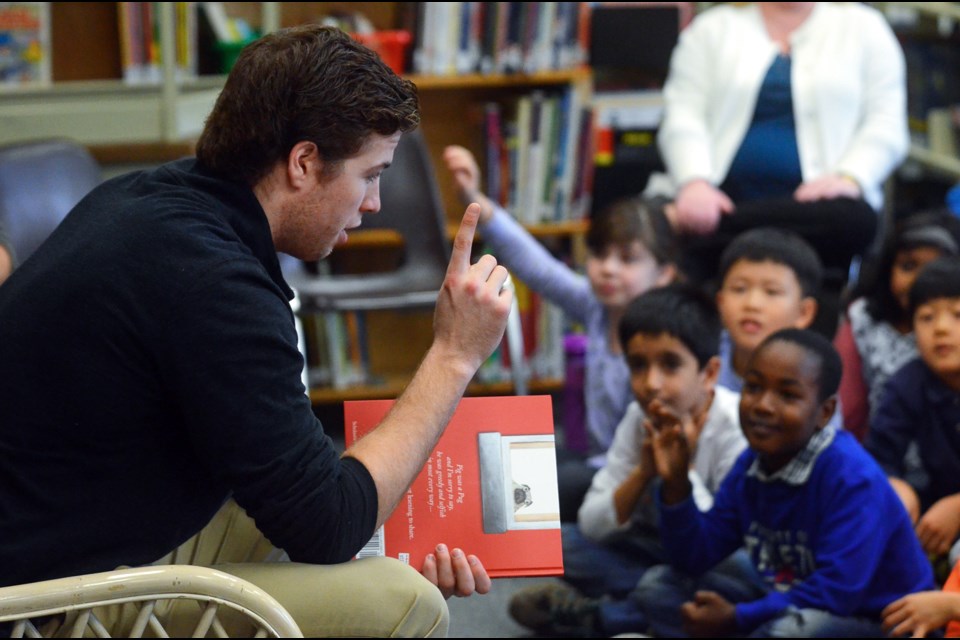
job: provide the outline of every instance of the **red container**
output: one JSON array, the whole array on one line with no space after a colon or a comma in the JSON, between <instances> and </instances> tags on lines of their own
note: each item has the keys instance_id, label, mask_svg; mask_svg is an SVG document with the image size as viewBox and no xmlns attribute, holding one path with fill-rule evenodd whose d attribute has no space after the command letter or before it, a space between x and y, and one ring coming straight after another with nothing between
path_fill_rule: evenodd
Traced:
<instances>
[{"instance_id":1,"label":"red container","mask_svg":"<svg viewBox=\"0 0 960 640\"><path fill-rule=\"evenodd\" d=\"M384 62L397 74L403 74L407 50L412 40L410 32L402 30L380 31L367 34L353 33L354 38L377 53Z\"/></svg>"}]
</instances>

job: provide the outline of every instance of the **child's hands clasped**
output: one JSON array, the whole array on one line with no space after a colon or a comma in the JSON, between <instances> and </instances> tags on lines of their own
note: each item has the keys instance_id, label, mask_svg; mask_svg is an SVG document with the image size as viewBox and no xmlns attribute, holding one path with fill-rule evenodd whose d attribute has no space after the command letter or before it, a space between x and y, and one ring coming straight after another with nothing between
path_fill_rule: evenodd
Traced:
<instances>
[{"instance_id":1,"label":"child's hands clasped","mask_svg":"<svg viewBox=\"0 0 960 640\"><path fill-rule=\"evenodd\" d=\"M684 603L680 610L684 629L691 637L732 637L736 630L736 617L735 606L716 592L708 591L699 591L694 595L694 600Z\"/></svg>"},{"instance_id":2,"label":"child's hands clasped","mask_svg":"<svg viewBox=\"0 0 960 640\"><path fill-rule=\"evenodd\" d=\"M685 427L685 420L679 416L671 409L658 400L654 400L647 409L647 418L643 424L650 444L657 475L663 479L663 497L666 503L674 504L683 500L690 495L691 489L688 476L691 456L691 452L687 434L693 427L689 425ZM692 422L692 417L686 419Z\"/></svg>"}]
</instances>

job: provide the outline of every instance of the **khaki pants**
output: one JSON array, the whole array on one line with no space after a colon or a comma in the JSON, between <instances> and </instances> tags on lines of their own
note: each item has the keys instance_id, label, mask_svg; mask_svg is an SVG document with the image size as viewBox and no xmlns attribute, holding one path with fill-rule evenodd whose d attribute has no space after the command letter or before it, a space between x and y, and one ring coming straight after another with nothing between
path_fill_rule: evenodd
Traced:
<instances>
[{"instance_id":1,"label":"khaki pants","mask_svg":"<svg viewBox=\"0 0 960 640\"><path fill-rule=\"evenodd\" d=\"M449 625L449 612L440 591L411 567L390 558L372 558L333 565L316 565L269 560L279 555L242 509L230 500L203 530L155 564L189 564L209 566L249 581L262 589L282 604L296 621L305 637L446 637ZM200 611L192 602L172 602L156 612L172 637L182 637L190 631ZM97 610L97 616L114 635L123 634L133 622L137 612L131 604ZM231 635L248 635L250 630L244 621L225 612L220 618Z\"/></svg>"}]
</instances>

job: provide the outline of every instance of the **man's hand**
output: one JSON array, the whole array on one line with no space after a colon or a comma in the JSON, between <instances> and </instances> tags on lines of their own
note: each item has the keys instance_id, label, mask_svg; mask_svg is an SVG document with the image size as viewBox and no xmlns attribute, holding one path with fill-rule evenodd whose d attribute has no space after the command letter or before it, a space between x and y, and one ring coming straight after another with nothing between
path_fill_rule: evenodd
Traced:
<instances>
[{"instance_id":1,"label":"man's hand","mask_svg":"<svg viewBox=\"0 0 960 640\"><path fill-rule=\"evenodd\" d=\"M493 212L493 206L487 196L480 191L480 169L472 153L464 147L456 145L450 145L444 149L443 158L453 178L454 186L461 200L465 205L475 202L481 205L480 223L488 222Z\"/></svg>"},{"instance_id":2,"label":"man's hand","mask_svg":"<svg viewBox=\"0 0 960 640\"><path fill-rule=\"evenodd\" d=\"M0 245L0 285L11 275L13 268L13 261L11 256L7 251L4 246Z\"/></svg>"},{"instance_id":3,"label":"man's hand","mask_svg":"<svg viewBox=\"0 0 960 640\"><path fill-rule=\"evenodd\" d=\"M960 620L960 594L940 591L927 591L907 595L889 604L881 613L883 628L890 637L903 637L908 635L915 638L924 638L930 632L943 627L952 620Z\"/></svg>"},{"instance_id":4,"label":"man's hand","mask_svg":"<svg viewBox=\"0 0 960 640\"><path fill-rule=\"evenodd\" d=\"M698 591L693 601L685 603L681 606L681 614L684 629L691 637L731 637L735 634L736 626L735 606L715 592L707 591Z\"/></svg>"},{"instance_id":5,"label":"man's hand","mask_svg":"<svg viewBox=\"0 0 960 640\"><path fill-rule=\"evenodd\" d=\"M955 494L943 498L934 503L920 518L916 528L916 532L923 548L928 554L942 555L947 554L960 534L960 494Z\"/></svg>"},{"instance_id":6,"label":"man's hand","mask_svg":"<svg viewBox=\"0 0 960 640\"><path fill-rule=\"evenodd\" d=\"M476 556L464 554L462 550L455 548L451 553L445 544L441 544L437 546L435 554L428 554L425 559L421 571L422 575L439 588L445 599L449 599L451 596L466 597L475 593L486 594L491 590L492 582L483 565Z\"/></svg>"},{"instance_id":7,"label":"man's hand","mask_svg":"<svg viewBox=\"0 0 960 640\"><path fill-rule=\"evenodd\" d=\"M852 178L837 174L829 174L808 182L802 183L794 193L794 199L800 202L809 202L824 199L832 199L841 197L860 198L862 194L860 187Z\"/></svg>"},{"instance_id":8,"label":"man's hand","mask_svg":"<svg viewBox=\"0 0 960 640\"><path fill-rule=\"evenodd\" d=\"M475 264L471 264L471 250L481 206L475 203L468 206L453 244L452 253L443 285L439 293L434 318L434 347L441 350L451 367L463 366L465 375L471 376L499 344L502 338L513 299L511 288L503 288L509 274L490 254L483 255Z\"/></svg>"},{"instance_id":9,"label":"man's hand","mask_svg":"<svg viewBox=\"0 0 960 640\"><path fill-rule=\"evenodd\" d=\"M735 208L733 201L722 191L702 179L697 179L689 182L682 187L676 197L673 206L669 208L668 218L676 232L683 234L706 235L714 232L718 227L721 215L733 213Z\"/></svg>"}]
</instances>

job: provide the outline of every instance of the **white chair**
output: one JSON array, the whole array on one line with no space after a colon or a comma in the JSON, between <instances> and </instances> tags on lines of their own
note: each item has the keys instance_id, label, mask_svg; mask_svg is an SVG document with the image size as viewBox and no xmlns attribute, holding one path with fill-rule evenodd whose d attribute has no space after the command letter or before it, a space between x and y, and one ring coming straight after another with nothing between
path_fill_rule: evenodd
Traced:
<instances>
[{"instance_id":1,"label":"white chair","mask_svg":"<svg viewBox=\"0 0 960 640\"><path fill-rule=\"evenodd\" d=\"M196 621L188 632L191 637L230 637L220 616L227 611L245 616L255 637L304 637L288 612L271 596L247 581L211 568L189 565L169 565L130 568L0 588L0 632L11 637L117 637L170 637L171 633L164 625L158 612L175 601L180 608L176 619L182 622L181 610L185 602L194 601L197 607ZM107 629L97 617L97 607L128 604L138 611L123 628ZM177 627L172 634L179 635L188 633Z\"/></svg>"}]
</instances>

